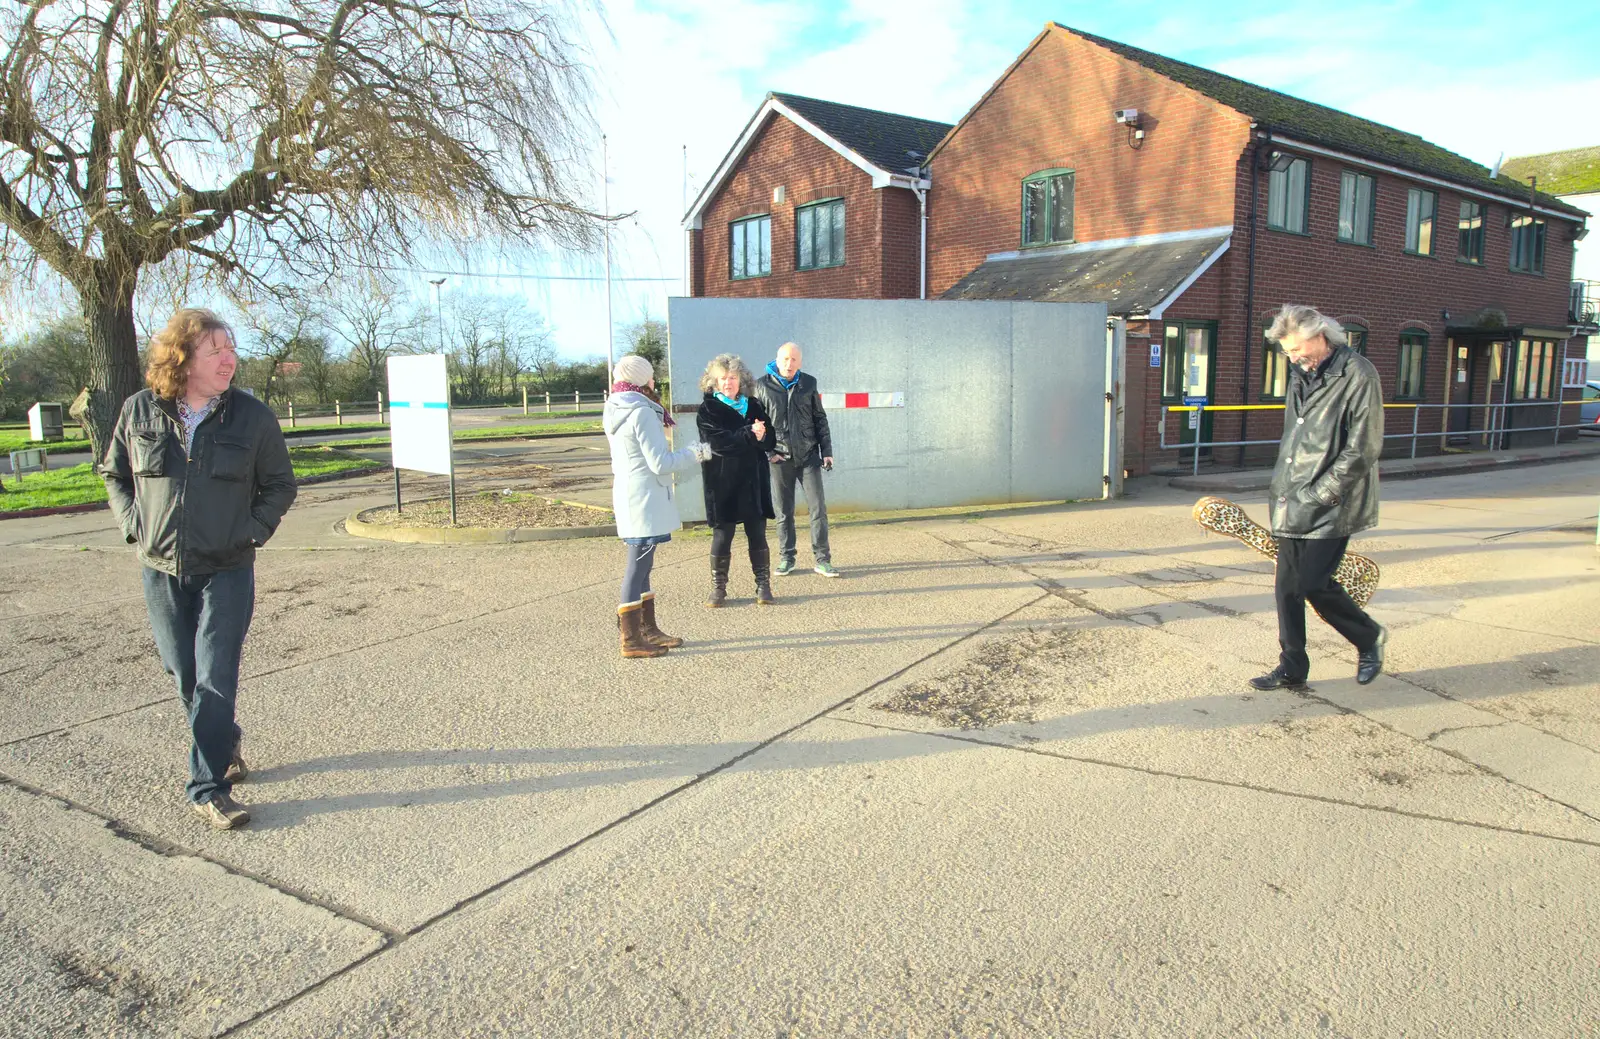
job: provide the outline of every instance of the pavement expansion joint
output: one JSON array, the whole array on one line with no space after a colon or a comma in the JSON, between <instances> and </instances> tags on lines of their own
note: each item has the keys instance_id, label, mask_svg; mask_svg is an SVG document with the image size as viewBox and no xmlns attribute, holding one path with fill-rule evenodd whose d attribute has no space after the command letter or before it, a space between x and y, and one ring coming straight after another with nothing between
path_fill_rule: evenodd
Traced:
<instances>
[{"instance_id":1,"label":"pavement expansion joint","mask_svg":"<svg viewBox=\"0 0 1600 1039\"><path fill-rule=\"evenodd\" d=\"M968 544L951 540L928 532L951 547L967 551L988 564L1025 574L1050 595L1057 595L1106 619L1164 633L1193 645L1197 644L1193 638L1163 626L1161 617L1154 609L1135 611L1109 611L1092 603L1087 592L1062 587L1052 579L1033 574L1026 566L994 559L977 552ZM1461 753L1432 743L1433 735L1424 740L1401 730L1379 718L1317 694L1313 686L1308 685L1294 692L1300 697L1320 704L1341 714L1360 716L1395 735L1452 758L1482 774L1510 785L1592 821L1600 822L1596 815L1474 760ZM1167 601L1207 609L1206 603L1182 597L1165 587L1129 580L1130 574L1107 574L1144 590ZM1438 697L1498 717L1495 713L1404 678L1401 673L1385 672L1388 677ZM1576 746L1582 745L1530 725L1529 729ZM1238 612L1219 608L1230 615L1243 617ZM1443 820L1460 822L1464 825L1486 825L1454 820ZM1106 573L1091 561L1090 568ZM1500 827L1490 827L1515 832L1528 832ZM1400 814L1417 814L1419 818L1436 818L1416 813ZM1040 542L1061 547L1060 543ZM1491 725L1507 724L1509 719Z\"/></svg>"},{"instance_id":2,"label":"pavement expansion joint","mask_svg":"<svg viewBox=\"0 0 1600 1039\"><path fill-rule=\"evenodd\" d=\"M210 863L230 874L259 884L303 904L321 909L341 919L368 929L388 939L399 937L401 932L393 927L350 908L282 883L267 875L241 867L226 860L139 829L130 824L59 793L17 779L0 772L0 783L29 795L50 800L101 821L112 835L163 857L192 858Z\"/></svg>"},{"instance_id":3,"label":"pavement expansion joint","mask_svg":"<svg viewBox=\"0 0 1600 1039\"><path fill-rule=\"evenodd\" d=\"M662 804L724 772L764 750L905 675L918 666L1005 623L1009 619L1039 604L1048 596L1041 594L933 649L835 703L770 736L612 820L534 862L473 893L401 933L385 930L386 943L368 954L218 1034L218 1039L234 1035L372 961L383 953L445 921L641 816Z\"/></svg>"},{"instance_id":4,"label":"pavement expansion joint","mask_svg":"<svg viewBox=\"0 0 1600 1039\"><path fill-rule=\"evenodd\" d=\"M1498 824L1434 814L1240 781L1191 774L1068 753L996 739L987 739L974 734L943 731L928 731L850 717L841 717L835 720L867 728L967 743L983 747L1029 754L1178 781L1211 785L1371 812L1509 834L1600 849L1600 840L1555 834ZM1564 804L1575 813L1591 819L1595 817Z\"/></svg>"}]
</instances>

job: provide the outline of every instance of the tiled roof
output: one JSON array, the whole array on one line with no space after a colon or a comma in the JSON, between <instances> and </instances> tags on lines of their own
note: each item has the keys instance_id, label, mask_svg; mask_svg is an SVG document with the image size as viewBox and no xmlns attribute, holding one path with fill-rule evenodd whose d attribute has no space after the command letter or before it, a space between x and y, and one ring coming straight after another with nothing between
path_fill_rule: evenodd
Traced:
<instances>
[{"instance_id":1,"label":"tiled roof","mask_svg":"<svg viewBox=\"0 0 1600 1039\"><path fill-rule=\"evenodd\" d=\"M1560 196L1600 193L1600 145L1508 159L1502 165L1501 173L1525 183L1537 175L1539 190Z\"/></svg>"},{"instance_id":2,"label":"tiled roof","mask_svg":"<svg viewBox=\"0 0 1600 1039\"><path fill-rule=\"evenodd\" d=\"M1524 197L1533 194L1544 207L1581 216L1584 212L1543 191L1530 193L1527 186L1502 172L1498 178L1491 178L1489 169L1416 135L1135 47L1059 25L1063 29L1248 116L1270 131L1446 179L1463 185Z\"/></svg>"},{"instance_id":3,"label":"tiled roof","mask_svg":"<svg viewBox=\"0 0 1600 1039\"><path fill-rule=\"evenodd\" d=\"M920 167L928 154L951 128L950 124L789 94L773 92L769 95L782 103L870 163L886 171L900 173Z\"/></svg>"},{"instance_id":4,"label":"tiled roof","mask_svg":"<svg viewBox=\"0 0 1600 1039\"><path fill-rule=\"evenodd\" d=\"M1061 302L1106 302L1111 315L1146 314L1167 299L1230 239L1225 228L1217 233L1174 241L1112 245L1096 243L1024 251L992 257L944 293L942 299Z\"/></svg>"}]
</instances>

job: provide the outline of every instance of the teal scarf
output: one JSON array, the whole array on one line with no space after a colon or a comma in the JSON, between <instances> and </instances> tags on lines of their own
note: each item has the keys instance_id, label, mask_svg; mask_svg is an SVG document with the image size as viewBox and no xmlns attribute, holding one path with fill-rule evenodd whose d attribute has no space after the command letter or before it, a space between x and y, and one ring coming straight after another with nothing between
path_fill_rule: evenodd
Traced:
<instances>
[{"instance_id":1,"label":"teal scarf","mask_svg":"<svg viewBox=\"0 0 1600 1039\"><path fill-rule=\"evenodd\" d=\"M715 393L715 397L722 402L735 410L743 417L747 414L748 406L748 398L741 394L738 398L730 398L719 391Z\"/></svg>"}]
</instances>

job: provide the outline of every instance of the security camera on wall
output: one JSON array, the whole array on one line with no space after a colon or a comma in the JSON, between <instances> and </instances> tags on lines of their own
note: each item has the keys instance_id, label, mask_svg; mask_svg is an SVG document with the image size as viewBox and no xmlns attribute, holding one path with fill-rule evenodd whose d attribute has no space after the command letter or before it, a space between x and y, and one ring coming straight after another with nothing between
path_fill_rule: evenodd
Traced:
<instances>
[{"instance_id":1,"label":"security camera on wall","mask_svg":"<svg viewBox=\"0 0 1600 1039\"><path fill-rule=\"evenodd\" d=\"M1114 114L1115 119L1118 124L1127 124L1137 126L1139 119L1139 111L1135 108L1115 109Z\"/></svg>"}]
</instances>

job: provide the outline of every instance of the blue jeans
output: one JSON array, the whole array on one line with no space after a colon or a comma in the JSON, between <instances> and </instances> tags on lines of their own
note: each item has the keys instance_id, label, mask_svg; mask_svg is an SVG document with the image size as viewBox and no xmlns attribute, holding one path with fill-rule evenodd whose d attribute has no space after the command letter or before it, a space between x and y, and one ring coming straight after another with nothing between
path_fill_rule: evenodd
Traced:
<instances>
[{"instance_id":1,"label":"blue jeans","mask_svg":"<svg viewBox=\"0 0 1600 1039\"><path fill-rule=\"evenodd\" d=\"M203 804L219 793L228 793L232 786L223 778L242 733L234 721L242 646L253 615L254 595L253 566L211 574L176 577L145 567L142 575L149 619L165 671L175 678L193 738L190 754L191 777L185 789L190 801Z\"/></svg>"}]
</instances>

